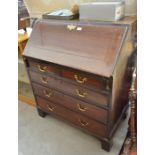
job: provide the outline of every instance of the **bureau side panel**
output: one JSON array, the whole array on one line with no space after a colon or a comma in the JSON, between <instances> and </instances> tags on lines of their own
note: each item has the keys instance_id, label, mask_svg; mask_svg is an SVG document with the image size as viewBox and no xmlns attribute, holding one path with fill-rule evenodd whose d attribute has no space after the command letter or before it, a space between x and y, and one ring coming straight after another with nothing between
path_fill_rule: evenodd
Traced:
<instances>
[{"instance_id":1,"label":"bureau side panel","mask_svg":"<svg viewBox=\"0 0 155 155\"><path fill-rule=\"evenodd\" d=\"M112 98L111 115L111 127L116 127L119 120L123 114L123 110L127 104L128 102L128 89L127 72L127 68L128 60L130 56L134 50L134 46L130 39L129 39L128 35L132 32L128 31L127 37L125 42L120 53L118 60L116 64L115 69L113 73L113 79L112 94Z\"/></svg>"}]
</instances>

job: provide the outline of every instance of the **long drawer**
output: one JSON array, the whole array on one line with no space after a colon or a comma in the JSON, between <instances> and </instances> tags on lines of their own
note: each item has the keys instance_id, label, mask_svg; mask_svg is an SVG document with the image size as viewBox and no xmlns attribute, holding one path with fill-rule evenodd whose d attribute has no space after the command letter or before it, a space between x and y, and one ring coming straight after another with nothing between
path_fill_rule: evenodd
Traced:
<instances>
[{"instance_id":1,"label":"long drawer","mask_svg":"<svg viewBox=\"0 0 155 155\"><path fill-rule=\"evenodd\" d=\"M80 113L90 117L101 122L106 124L107 122L107 117L108 113L107 110L100 108L91 104L89 104L80 100L74 99L76 98L71 97L53 89L45 87L35 83L32 83L33 89L35 94L47 99L55 103L61 104L62 106L66 106L65 107Z\"/></svg>"},{"instance_id":2,"label":"long drawer","mask_svg":"<svg viewBox=\"0 0 155 155\"><path fill-rule=\"evenodd\" d=\"M35 61L29 60L29 65L31 69L39 72L42 73L56 74L56 75L64 77L66 79L70 80L70 82L72 82L76 84L78 84L85 87L91 87L102 90L109 90L109 87L106 79L102 77L94 75L89 73L89 74L78 70L65 67L61 67L61 66L50 63L50 64L46 62L39 60L33 60Z\"/></svg>"},{"instance_id":3,"label":"long drawer","mask_svg":"<svg viewBox=\"0 0 155 155\"><path fill-rule=\"evenodd\" d=\"M63 107L58 105L59 104L55 104L52 102L50 102L42 98L37 96L36 98L37 100L38 107L39 107L49 113L53 113L72 123L81 127L89 131L94 133L99 136L105 137L106 135L106 127L105 125L88 118L75 112L73 112Z\"/></svg>"},{"instance_id":4,"label":"long drawer","mask_svg":"<svg viewBox=\"0 0 155 155\"><path fill-rule=\"evenodd\" d=\"M32 80L33 81L45 86L59 90L65 93L76 97L84 101L92 102L98 104L102 106L107 106L108 104L108 96L102 93L100 93L86 89L82 87L72 84L61 79L59 79L55 77L45 75L37 73L38 72L29 71L30 75L30 76Z\"/></svg>"}]
</instances>

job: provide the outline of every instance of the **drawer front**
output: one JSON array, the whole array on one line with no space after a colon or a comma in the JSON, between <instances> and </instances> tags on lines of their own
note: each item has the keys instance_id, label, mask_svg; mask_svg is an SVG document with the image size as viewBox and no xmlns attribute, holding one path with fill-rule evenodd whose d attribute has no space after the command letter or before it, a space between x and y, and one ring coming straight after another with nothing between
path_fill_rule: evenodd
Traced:
<instances>
[{"instance_id":1,"label":"drawer front","mask_svg":"<svg viewBox=\"0 0 155 155\"><path fill-rule=\"evenodd\" d=\"M107 122L107 114L108 114L107 110L103 109L97 107L82 101L78 100L74 98L57 91L46 87L44 87L35 83L32 84L33 88L35 94L45 98L56 103L60 104L65 107L80 113L90 117L99 121L106 124Z\"/></svg>"},{"instance_id":2,"label":"drawer front","mask_svg":"<svg viewBox=\"0 0 155 155\"><path fill-rule=\"evenodd\" d=\"M73 83L77 84L81 86L93 88L91 87L95 87L94 88L108 91L110 90L108 80L102 77L93 75L94 74L89 74L84 72L73 69L72 69L65 67L61 67L57 65L53 64L51 64L44 62L40 60L29 60L29 64L30 68L38 72L42 73L46 73L55 74L59 76L70 80L70 82L75 82Z\"/></svg>"},{"instance_id":3,"label":"drawer front","mask_svg":"<svg viewBox=\"0 0 155 155\"><path fill-rule=\"evenodd\" d=\"M41 73L50 73L54 74L59 75L59 71L60 72L58 68L53 64L54 65L49 65L48 63L38 60L32 61L34 60L29 60L29 64L30 68Z\"/></svg>"},{"instance_id":4,"label":"drawer front","mask_svg":"<svg viewBox=\"0 0 155 155\"><path fill-rule=\"evenodd\" d=\"M62 72L62 76L65 78L69 79L82 86L87 86L92 87L92 86L98 89L107 90L108 92L109 88L108 84L107 80L106 80L101 77L100 77L93 75L89 75L85 73L80 72L80 71L68 69L67 71L67 69L63 69Z\"/></svg>"},{"instance_id":5,"label":"drawer front","mask_svg":"<svg viewBox=\"0 0 155 155\"><path fill-rule=\"evenodd\" d=\"M68 121L85 129L96 134L96 135L104 137L105 135L106 137L106 126L103 124L97 122L86 117L75 112L73 112L65 108L58 105L59 104L55 104L52 102L50 102L40 97L36 97L38 105L38 107L39 107L50 113L53 113L63 118Z\"/></svg>"},{"instance_id":6,"label":"drawer front","mask_svg":"<svg viewBox=\"0 0 155 155\"><path fill-rule=\"evenodd\" d=\"M39 74L35 72L30 71L30 76L32 80L33 81L41 84L45 86L59 90L65 93L76 97L84 101L90 102L98 104L102 106L107 106L108 104L108 96L103 94L99 93L86 89L82 88L82 87L71 84L66 82L61 79L56 78L54 77L50 77L45 75Z\"/></svg>"}]
</instances>

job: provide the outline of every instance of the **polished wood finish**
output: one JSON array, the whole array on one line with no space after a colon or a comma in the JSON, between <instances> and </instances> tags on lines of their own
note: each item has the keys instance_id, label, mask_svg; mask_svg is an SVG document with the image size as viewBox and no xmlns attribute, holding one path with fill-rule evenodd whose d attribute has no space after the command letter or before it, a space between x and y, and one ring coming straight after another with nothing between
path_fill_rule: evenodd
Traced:
<instances>
[{"instance_id":1,"label":"polished wood finish","mask_svg":"<svg viewBox=\"0 0 155 155\"><path fill-rule=\"evenodd\" d=\"M137 155L137 88L136 90L137 80L136 73L136 69L135 67L133 74L131 87L129 93L130 109L131 112L129 122L129 127L126 139L120 153L120 155L127 155L125 154L132 155Z\"/></svg>"},{"instance_id":2,"label":"polished wood finish","mask_svg":"<svg viewBox=\"0 0 155 155\"><path fill-rule=\"evenodd\" d=\"M57 73L58 73L57 69L54 65L52 66L47 63L39 61L34 60L36 61L32 61L30 60L29 62L30 68L33 68L31 69L39 72L42 73L54 73L52 74Z\"/></svg>"},{"instance_id":3,"label":"polished wood finish","mask_svg":"<svg viewBox=\"0 0 155 155\"><path fill-rule=\"evenodd\" d=\"M81 127L90 131L94 133L94 134L99 136L100 137L105 137L106 135L106 126L91 119L89 119L89 118L82 115L78 114L66 109L66 108L63 107L58 105L59 104L55 104L52 102L50 102L42 98L38 97L36 97L37 101L39 107L45 111L47 111L49 113L53 113L57 115L62 117L64 119L68 120L70 122L75 124L76 125L81 126Z\"/></svg>"},{"instance_id":4,"label":"polished wood finish","mask_svg":"<svg viewBox=\"0 0 155 155\"><path fill-rule=\"evenodd\" d=\"M66 78L71 79L71 80L76 82L76 83L81 85L84 86L91 86L91 87L93 86L99 89L106 89L106 80L100 77L98 77L91 75L91 76L86 74L85 72L85 74L79 71L75 70L64 70L66 69L62 70L62 76Z\"/></svg>"},{"instance_id":5,"label":"polished wood finish","mask_svg":"<svg viewBox=\"0 0 155 155\"><path fill-rule=\"evenodd\" d=\"M104 109L98 107L87 103L64 94L60 92L55 90L56 89L52 89L45 87L44 87L35 83L32 83L32 84L34 91L35 94L53 102L53 103L57 103L65 107L82 114L90 117L101 122L105 123L105 124L107 123L108 111Z\"/></svg>"},{"instance_id":6,"label":"polished wood finish","mask_svg":"<svg viewBox=\"0 0 155 155\"><path fill-rule=\"evenodd\" d=\"M61 66L61 67L58 65L49 63L45 61L41 61L36 59L29 59L29 68L34 71L41 73L51 74L61 76L67 79L64 80L69 80L69 82L80 85L84 87L91 88L89 89L93 88L97 90L99 89L102 90L109 90L108 78L103 77L101 76L97 76L94 74L92 74L80 71L81 70L72 69L67 67Z\"/></svg>"},{"instance_id":7,"label":"polished wood finish","mask_svg":"<svg viewBox=\"0 0 155 155\"><path fill-rule=\"evenodd\" d=\"M132 72L132 77L131 81L132 81L130 86L129 95L130 110L130 114L129 125L127 135L121 150L120 153L120 155L136 155L137 153L137 75L136 70L137 56L137 52L135 51L131 57L130 64L131 67L130 72Z\"/></svg>"},{"instance_id":8,"label":"polished wood finish","mask_svg":"<svg viewBox=\"0 0 155 155\"><path fill-rule=\"evenodd\" d=\"M126 36L127 30L128 29L127 25L118 25L106 24L102 22L84 22L70 21L66 21L50 20L42 20L36 25L29 42L27 47L30 47L25 50L25 54L30 57L47 61L51 62L65 66L70 67L98 75L109 77L112 75L117 59L118 54L120 53L120 49ZM73 30L71 31L67 29L67 25L74 25L77 27L81 27L83 31ZM97 39L100 38L100 41Z\"/></svg>"},{"instance_id":9,"label":"polished wood finish","mask_svg":"<svg viewBox=\"0 0 155 155\"><path fill-rule=\"evenodd\" d=\"M129 123L129 131L132 144L135 148L136 145L137 137L137 103L136 105L137 101L137 97L136 82L137 84L136 79L137 81L136 76L136 70L135 68L133 75L132 83L129 94L130 105L131 111L131 115Z\"/></svg>"},{"instance_id":10,"label":"polished wood finish","mask_svg":"<svg viewBox=\"0 0 155 155\"><path fill-rule=\"evenodd\" d=\"M41 115L45 113L61 118L65 120L100 139L102 143L102 148L109 151L112 145L112 140L115 132L119 124L124 117L128 106L128 99L127 101L128 94L126 90L129 81L126 77L128 70L128 59L133 50L132 37L134 28L132 28L134 21L129 24L118 24L99 22L69 21L61 21L42 19L36 24L24 53L25 62L27 69L30 78L37 104L37 108L42 111ZM72 26L72 29L67 28Z\"/></svg>"},{"instance_id":11,"label":"polished wood finish","mask_svg":"<svg viewBox=\"0 0 155 155\"><path fill-rule=\"evenodd\" d=\"M32 81L33 81L45 86L48 86L55 89L63 92L64 93L70 94L70 95L80 99L84 101L92 102L103 107L108 106L108 96L106 94L100 93L87 89L84 88L80 86L74 85L65 81L64 80L60 78L47 76L42 74L38 74L37 72L29 71L30 76Z\"/></svg>"}]
</instances>

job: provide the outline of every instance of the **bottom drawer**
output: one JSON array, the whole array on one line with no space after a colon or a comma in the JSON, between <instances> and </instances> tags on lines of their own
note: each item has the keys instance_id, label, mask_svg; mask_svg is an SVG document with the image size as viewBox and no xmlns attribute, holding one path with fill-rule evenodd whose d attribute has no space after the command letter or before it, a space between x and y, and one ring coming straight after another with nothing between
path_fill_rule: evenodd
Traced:
<instances>
[{"instance_id":1,"label":"bottom drawer","mask_svg":"<svg viewBox=\"0 0 155 155\"><path fill-rule=\"evenodd\" d=\"M44 87L35 83L32 83L33 89L35 94L42 97L47 99L48 100L52 102L57 103L69 109L77 112L88 117L90 117L99 121L102 123L107 124L107 119L108 111L104 109L98 107L87 103L64 94L60 92L50 88Z\"/></svg>"},{"instance_id":2,"label":"bottom drawer","mask_svg":"<svg viewBox=\"0 0 155 155\"><path fill-rule=\"evenodd\" d=\"M38 105L38 107L39 107L44 110L50 113L53 113L59 116L60 116L66 120L70 121L70 122L79 126L89 131L94 133L95 135L105 137L106 135L106 126L103 124L90 119L86 117L75 112L73 112L65 108L53 103L46 100L38 96L36 96L37 101Z\"/></svg>"}]
</instances>

